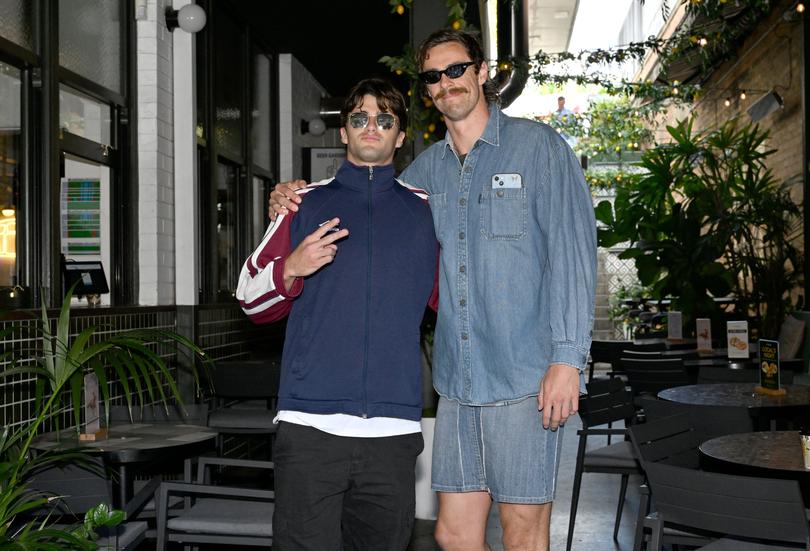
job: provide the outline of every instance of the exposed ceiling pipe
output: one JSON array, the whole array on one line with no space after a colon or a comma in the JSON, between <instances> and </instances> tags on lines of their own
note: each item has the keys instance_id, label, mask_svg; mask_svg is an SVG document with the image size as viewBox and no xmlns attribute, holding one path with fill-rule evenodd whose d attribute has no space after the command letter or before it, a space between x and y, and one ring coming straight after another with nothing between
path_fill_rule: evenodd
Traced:
<instances>
[{"instance_id":1,"label":"exposed ceiling pipe","mask_svg":"<svg viewBox=\"0 0 810 551\"><path fill-rule=\"evenodd\" d=\"M497 0L497 57L499 64L493 79L498 87L501 100L501 107L508 107L522 92L528 79L528 66L527 62L529 53L528 38L528 0Z\"/></svg>"}]
</instances>

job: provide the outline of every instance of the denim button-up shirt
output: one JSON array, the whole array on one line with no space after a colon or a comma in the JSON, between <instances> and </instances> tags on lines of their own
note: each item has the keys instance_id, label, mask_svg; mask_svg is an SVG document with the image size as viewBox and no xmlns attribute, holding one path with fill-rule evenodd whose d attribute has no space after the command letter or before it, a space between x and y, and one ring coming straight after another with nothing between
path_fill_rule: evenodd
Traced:
<instances>
[{"instance_id":1,"label":"denim button-up shirt","mask_svg":"<svg viewBox=\"0 0 810 551\"><path fill-rule=\"evenodd\" d=\"M537 394L542 377L550 364L561 363L584 370L590 345L593 320L596 271L596 231L591 195L575 155L559 135L547 125L507 116L493 105L485 131L461 163L449 136L423 152L401 176L405 182L427 188L436 232L441 246L440 299L433 354L433 381L438 394L464 403L476 405L505 403Z\"/></svg>"}]
</instances>

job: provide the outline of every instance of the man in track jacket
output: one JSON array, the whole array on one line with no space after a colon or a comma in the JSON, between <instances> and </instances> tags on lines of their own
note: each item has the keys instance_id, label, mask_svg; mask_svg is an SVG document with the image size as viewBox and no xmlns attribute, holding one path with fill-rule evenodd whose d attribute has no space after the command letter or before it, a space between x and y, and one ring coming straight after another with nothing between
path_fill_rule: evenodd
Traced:
<instances>
[{"instance_id":1,"label":"man in track jacket","mask_svg":"<svg viewBox=\"0 0 810 551\"><path fill-rule=\"evenodd\" d=\"M394 550L407 548L413 522L415 459L424 446L420 430L421 402L420 326L426 304L432 299L434 307L438 248L425 193L396 181L392 163L395 150L402 145L407 124L404 98L388 81L367 78L354 86L341 111L341 139L347 146L347 159L334 177L303 190L308 200L298 212L279 217L242 268L237 295L244 310L255 323L270 323L288 315L279 398L279 427L274 450L276 506L273 522L275 550Z\"/></svg>"}]
</instances>

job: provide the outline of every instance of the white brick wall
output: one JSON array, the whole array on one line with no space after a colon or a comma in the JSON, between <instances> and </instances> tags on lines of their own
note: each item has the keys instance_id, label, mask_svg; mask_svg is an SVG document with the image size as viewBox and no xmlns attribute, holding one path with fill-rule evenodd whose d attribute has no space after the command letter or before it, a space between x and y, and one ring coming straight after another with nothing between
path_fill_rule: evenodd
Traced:
<instances>
[{"instance_id":1,"label":"white brick wall","mask_svg":"<svg viewBox=\"0 0 810 551\"><path fill-rule=\"evenodd\" d=\"M173 304L175 300L175 229L173 115L172 34L165 27L164 16L167 0L147 0L147 19L137 21L138 138L138 192L139 248L138 252L139 282L138 303L144 305Z\"/></svg>"}]
</instances>

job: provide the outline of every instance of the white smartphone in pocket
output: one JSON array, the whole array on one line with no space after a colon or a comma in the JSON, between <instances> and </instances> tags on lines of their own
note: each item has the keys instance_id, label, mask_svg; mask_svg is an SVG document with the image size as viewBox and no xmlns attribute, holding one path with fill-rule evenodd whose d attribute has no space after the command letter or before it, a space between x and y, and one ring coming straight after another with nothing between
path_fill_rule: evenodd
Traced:
<instances>
[{"instance_id":1,"label":"white smartphone in pocket","mask_svg":"<svg viewBox=\"0 0 810 551\"><path fill-rule=\"evenodd\" d=\"M523 187L521 174L515 173L500 173L492 176L491 185L491 189L519 189Z\"/></svg>"}]
</instances>

